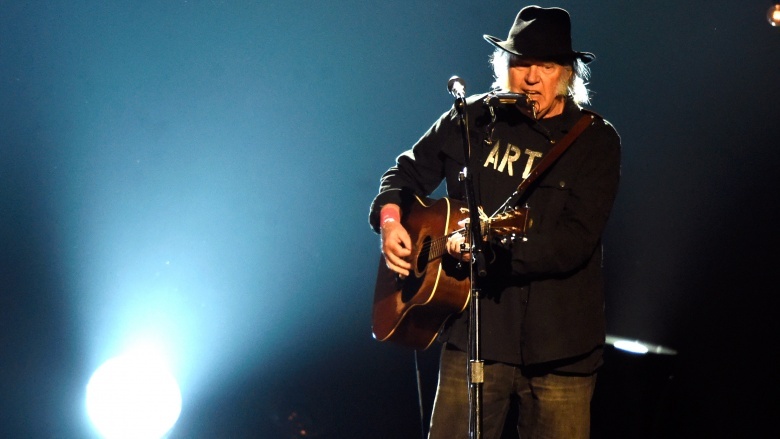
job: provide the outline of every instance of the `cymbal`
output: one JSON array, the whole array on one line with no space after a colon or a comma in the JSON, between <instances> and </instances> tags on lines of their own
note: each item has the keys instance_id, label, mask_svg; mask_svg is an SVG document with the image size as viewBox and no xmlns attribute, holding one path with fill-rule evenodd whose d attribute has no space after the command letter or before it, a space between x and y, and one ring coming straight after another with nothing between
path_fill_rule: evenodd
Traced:
<instances>
[{"instance_id":1,"label":"cymbal","mask_svg":"<svg viewBox=\"0 0 780 439\"><path fill-rule=\"evenodd\" d=\"M644 354L651 353L665 355L676 355L677 351L671 348L634 339L630 339L607 334L606 339L606 343L615 347L615 348L630 352L640 354Z\"/></svg>"}]
</instances>

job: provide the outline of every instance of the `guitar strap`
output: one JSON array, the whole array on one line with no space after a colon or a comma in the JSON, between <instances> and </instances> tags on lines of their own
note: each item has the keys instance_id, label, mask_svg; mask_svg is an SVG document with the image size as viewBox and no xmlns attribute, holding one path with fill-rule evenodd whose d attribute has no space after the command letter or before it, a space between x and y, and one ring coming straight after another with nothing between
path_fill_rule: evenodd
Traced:
<instances>
[{"instance_id":1,"label":"guitar strap","mask_svg":"<svg viewBox=\"0 0 780 439\"><path fill-rule=\"evenodd\" d=\"M522 181L511 197L507 200L499 211L509 206L514 206L528 187L557 160L574 141L593 121L598 116L594 113L586 110L582 110L583 115L560 141L557 141L555 145L531 171L527 178Z\"/></svg>"}]
</instances>

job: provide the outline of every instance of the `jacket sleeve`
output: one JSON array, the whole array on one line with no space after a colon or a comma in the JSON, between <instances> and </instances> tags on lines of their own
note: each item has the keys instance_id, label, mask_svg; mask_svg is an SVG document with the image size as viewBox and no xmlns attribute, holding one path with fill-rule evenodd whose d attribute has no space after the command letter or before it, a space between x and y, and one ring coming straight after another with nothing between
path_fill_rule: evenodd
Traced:
<instances>
[{"instance_id":1,"label":"jacket sleeve","mask_svg":"<svg viewBox=\"0 0 780 439\"><path fill-rule=\"evenodd\" d=\"M428 196L440 185L445 176L445 168L444 157L447 146L458 140L458 126L455 111L452 109L442 115L415 144L411 149L404 152L396 158L396 164L387 170L380 179L379 193L372 201L369 214L369 223L374 231L378 233L379 212L382 206L389 203L398 204L403 209L412 199L413 195Z\"/></svg>"},{"instance_id":2,"label":"jacket sleeve","mask_svg":"<svg viewBox=\"0 0 780 439\"><path fill-rule=\"evenodd\" d=\"M530 217L534 221L527 234L528 239L515 244L512 250L512 273L527 277L566 275L585 267L595 254L617 193L620 171L621 144L618 134L609 123L598 118L568 150L542 180L529 199Z\"/></svg>"}]
</instances>

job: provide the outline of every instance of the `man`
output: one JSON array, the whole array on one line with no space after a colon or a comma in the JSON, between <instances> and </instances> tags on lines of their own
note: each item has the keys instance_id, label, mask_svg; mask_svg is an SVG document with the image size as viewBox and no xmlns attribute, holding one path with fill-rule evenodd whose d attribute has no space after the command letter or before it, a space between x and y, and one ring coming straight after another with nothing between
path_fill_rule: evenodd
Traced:
<instances>
[{"instance_id":1,"label":"man","mask_svg":"<svg viewBox=\"0 0 780 439\"><path fill-rule=\"evenodd\" d=\"M577 439L590 437L590 405L605 339L604 295L601 268L601 237L617 192L620 169L620 138L610 124L594 114L593 122L573 141L566 151L522 193L515 206L528 205L528 227L523 238L507 245L492 241L486 243L486 276L480 278L480 359L484 361L484 382L482 386L482 438L499 439L512 404L516 404L517 430L522 439L543 438ZM467 97L463 120L454 106L440 118L411 149L403 153L382 177L379 192L371 206L369 221L374 230L381 233L381 248L388 268L402 278L410 275L413 244L401 218L418 196L428 196L444 179L449 198L465 200L465 190L458 176L467 164L477 205L488 215L501 207L551 150L586 113L578 105L589 101L584 83L593 54L572 50L569 13L563 9L528 6L519 11L506 41L486 34L484 38L496 48L492 59L496 79L494 92L509 92L528 97L528 105L487 105L489 94ZM438 385L429 434L430 439L468 438L470 409L468 377L469 311L451 315L438 336L443 343ZM457 233L448 239L446 257L469 262L470 254L461 247L465 237ZM469 160L465 159L460 121L467 120L471 151Z\"/></svg>"}]
</instances>

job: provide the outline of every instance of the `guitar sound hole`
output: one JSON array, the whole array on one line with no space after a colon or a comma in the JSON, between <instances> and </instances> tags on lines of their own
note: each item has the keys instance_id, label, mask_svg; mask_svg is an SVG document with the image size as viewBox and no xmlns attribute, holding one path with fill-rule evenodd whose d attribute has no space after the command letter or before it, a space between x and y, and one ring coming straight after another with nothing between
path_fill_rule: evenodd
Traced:
<instances>
[{"instance_id":1,"label":"guitar sound hole","mask_svg":"<svg viewBox=\"0 0 780 439\"><path fill-rule=\"evenodd\" d=\"M425 272L429 261L431 237L427 237L421 242L420 249L420 253L417 254L413 264L412 271L408 277L403 280L403 285L401 291L401 299L404 303L412 300L419 291L425 278Z\"/></svg>"},{"instance_id":2,"label":"guitar sound hole","mask_svg":"<svg viewBox=\"0 0 780 439\"><path fill-rule=\"evenodd\" d=\"M421 250L416 259L416 273L422 273L424 272L429 261L430 249L430 245L431 239L428 235L422 242L421 246Z\"/></svg>"}]
</instances>

